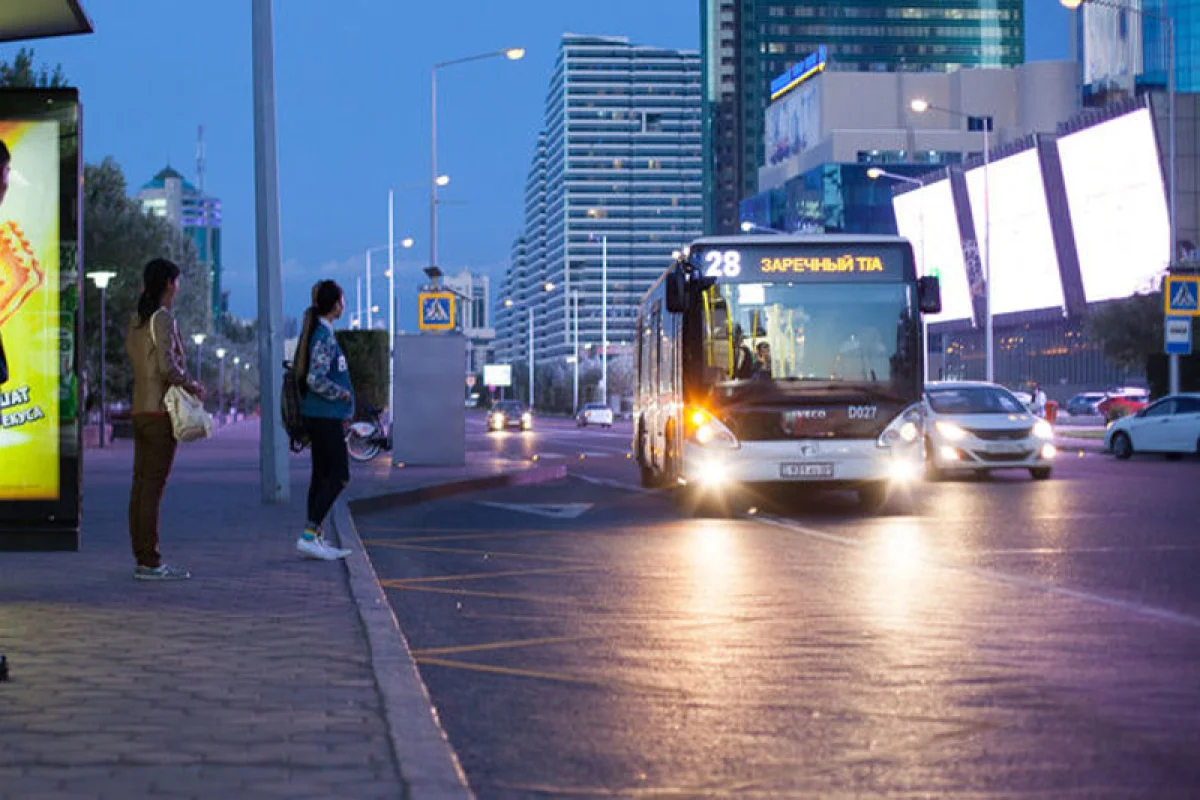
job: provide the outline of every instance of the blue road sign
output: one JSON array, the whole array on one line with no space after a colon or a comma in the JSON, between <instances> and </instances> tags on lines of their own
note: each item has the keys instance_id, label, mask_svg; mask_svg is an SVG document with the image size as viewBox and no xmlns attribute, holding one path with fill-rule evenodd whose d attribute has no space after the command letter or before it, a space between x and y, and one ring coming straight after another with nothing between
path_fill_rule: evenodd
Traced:
<instances>
[{"instance_id":1,"label":"blue road sign","mask_svg":"<svg viewBox=\"0 0 1200 800\"><path fill-rule=\"evenodd\" d=\"M448 292L424 292L419 294L419 305L420 309L419 328L423 330L445 331L455 329L455 299L453 294Z\"/></svg>"},{"instance_id":2,"label":"blue road sign","mask_svg":"<svg viewBox=\"0 0 1200 800\"><path fill-rule=\"evenodd\" d=\"M1171 315L1200 316L1200 276L1183 276L1173 275L1167 277L1164 289L1165 302L1166 306L1165 313Z\"/></svg>"},{"instance_id":3,"label":"blue road sign","mask_svg":"<svg viewBox=\"0 0 1200 800\"><path fill-rule=\"evenodd\" d=\"M1190 355L1192 350L1191 344L1192 340L1192 321L1190 317L1167 317L1164 324L1165 338L1165 352L1169 355L1179 355L1183 356Z\"/></svg>"}]
</instances>

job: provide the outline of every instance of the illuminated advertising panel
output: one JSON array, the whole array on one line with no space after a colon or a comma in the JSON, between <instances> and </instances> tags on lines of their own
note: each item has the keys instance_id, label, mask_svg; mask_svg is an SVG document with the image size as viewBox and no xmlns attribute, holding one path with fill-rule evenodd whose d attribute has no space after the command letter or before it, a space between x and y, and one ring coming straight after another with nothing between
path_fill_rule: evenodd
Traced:
<instances>
[{"instance_id":1,"label":"illuminated advertising panel","mask_svg":"<svg viewBox=\"0 0 1200 800\"><path fill-rule=\"evenodd\" d=\"M1144 108L1060 138L1058 145L1071 221L1086 298L1089 303L1126 297L1151 287L1168 266L1170 253L1170 223L1157 145L1149 110Z\"/></svg>"},{"instance_id":2,"label":"illuminated advertising panel","mask_svg":"<svg viewBox=\"0 0 1200 800\"><path fill-rule=\"evenodd\" d=\"M969 319L972 315L971 297L963 255L962 244L949 180L942 180L898 195L892 200L899 233L912 243L918 272L923 275L937 275L940 281L943 309L938 315L925 315L929 322Z\"/></svg>"},{"instance_id":3,"label":"illuminated advertising panel","mask_svg":"<svg viewBox=\"0 0 1200 800\"><path fill-rule=\"evenodd\" d=\"M770 105L765 113L764 150L767 165L773 166L799 155L818 144L821 136L820 119L820 99L817 83L809 82L792 90Z\"/></svg>"},{"instance_id":4,"label":"illuminated advertising panel","mask_svg":"<svg viewBox=\"0 0 1200 800\"><path fill-rule=\"evenodd\" d=\"M967 171L966 178L973 220L982 253L986 253L990 230L990 259L993 313L998 314L1064 307L1064 294L1040 162L1036 150L1030 149L990 163L988 179L989 212L985 212L984 169L980 167Z\"/></svg>"},{"instance_id":5,"label":"illuminated advertising panel","mask_svg":"<svg viewBox=\"0 0 1200 800\"><path fill-rule=\"evenodd\" d=\"M78 222L78 107L74 90L36 91L8 90L0 93L0 139L9 158L0 196L0 334L4 359L0 385L0 546L61 547L64 532L69 547L77 541L79 445L78 317L79 275L77 260Z\"/></svg>"},{"instance_id":6,"label":"illuminated advertising panel","mask_svg":"<svg viewBox=\"0 0 1200 800\"><path fill-rule=\"evenodd\" d=\"M511 387L512 383L512 366L508 364L489 364L484 366L484 371L483 378L484 384L490 387Z\"/></svg>"}]
</instances>

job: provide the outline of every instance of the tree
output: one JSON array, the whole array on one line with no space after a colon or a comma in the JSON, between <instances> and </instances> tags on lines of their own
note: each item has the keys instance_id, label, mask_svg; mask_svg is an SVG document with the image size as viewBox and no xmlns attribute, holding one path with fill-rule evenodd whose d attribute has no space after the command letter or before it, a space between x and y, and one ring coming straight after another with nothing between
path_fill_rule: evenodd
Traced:
<instances>
[{"instance_id":1,"label":"tree","mask_svg":"<svg viewBox=\"0 0 1200 800\"><path fill-rule=\"evenodd\" d=\"M1149 355L1162 351L1164 336L1163 296L1161 291L1155 291L1112 302L1091 311L1087 319L1085 329L1088 337L1098 341L1106 357L1116 366L1135 372L1144 372Z\"/></svg>"},{"instance_id":2,"label":"tree","mask_svg":"<svg viewBox=\"0 0 1200 800\"><path fill-rule=\"evenodd\" d=\"M184 335L211 330L209 275L199 261L193 243L167 220L144 213L136 202L128 197L124 175L113 159L107 158L99 165L86 165L84 180L84 271L109 270L117 273L106 291L108 328L106 360L109 399L128 398L132 390L132 373L124 352L126 326L134 313L141 290L143 266L152 258L163 257L173 260L181 269L181 290L174 312ZM85 286L85 331L97 331L99 326L99 293L88 280ZM95 345L100 337L88 335L85 339L86 364L91 375L99 374Z\"/></svg>"},{"instance_id":3,"label":"tree","mask_svg":"<svg viewBox=\"0 0 1200 800\"><path fill-rule=\"evenodd\" d=\"M45 88L55 88L68 86L68 82L60 64L56 65L52 71L44 63L40 68L34 67L34 49L21 47L11 62L0 60L0 87Z\"/></svg>"}]
</instances>

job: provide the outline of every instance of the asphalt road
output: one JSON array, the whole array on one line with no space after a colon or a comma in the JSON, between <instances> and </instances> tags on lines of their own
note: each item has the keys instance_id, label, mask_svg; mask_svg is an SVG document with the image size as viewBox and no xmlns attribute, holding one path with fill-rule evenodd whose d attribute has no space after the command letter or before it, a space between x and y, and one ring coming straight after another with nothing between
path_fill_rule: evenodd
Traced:
<instances>
[{"instance_id":1,"label":"asphalt road","mask_svg":"<svg viewBox=\"0 0 1200 800\"><path fill-rule=\"evenodd\" d=\"M1200 789L1200 548L1195 500L1200 461L1123 461L1069 451L1049 482L1033 482L1024 474L920 486L879 517L862 517L848 495L766 502L756 515L729 520L690 519L665 495L632 490L637 471L627 456L629 429L579 431L565 422L540 420L533 434L487 434L473 417L470 450L568 462L573 477L560 483L488 493L358 518L360 529L449 734L479 797L994 795L1190 797Z\"/></svg>"}]
</instances>

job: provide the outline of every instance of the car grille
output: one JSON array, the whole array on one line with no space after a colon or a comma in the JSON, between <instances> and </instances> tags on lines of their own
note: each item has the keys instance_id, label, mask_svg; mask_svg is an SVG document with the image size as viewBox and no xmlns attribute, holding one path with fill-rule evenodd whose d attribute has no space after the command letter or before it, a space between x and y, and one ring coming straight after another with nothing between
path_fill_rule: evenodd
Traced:
<instances>
[{"instance_id":1,"label":"car grille","mask_svg":"<svg viewBox=\"0 0 1200 800\"><path fill-rule=\"evenodd\" d=\"M975 455L982 461L993 463L1014 462L1019 462L1027 459L1033 455L1032 451L1025 451L1016 453L996 453L976 452Z\"/></svg>"},{"instance_id":2,"label":"car grille","mask_svg":"<svg viewBox=\"0 0 1200 800\"><path fill-rule=\"evenodd\" d=\"M1028 438L1032 432L1032 428L1028 428L1004 430L988 430L972 429L968 428L967 431L979 439L986 441L1013 441L1022 440Z\"/></svg>"}]
</instances>

